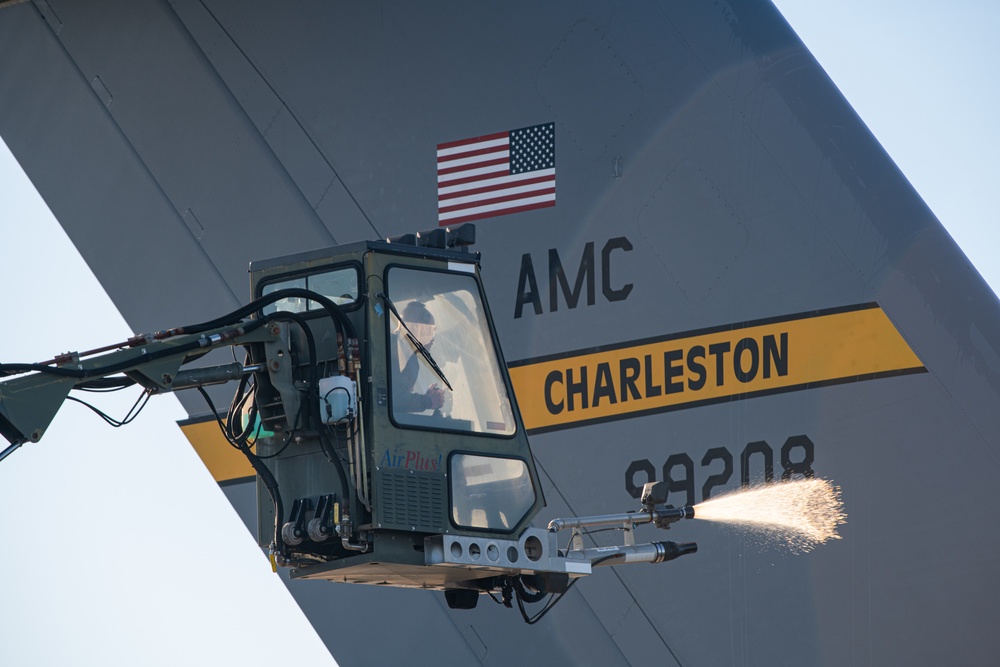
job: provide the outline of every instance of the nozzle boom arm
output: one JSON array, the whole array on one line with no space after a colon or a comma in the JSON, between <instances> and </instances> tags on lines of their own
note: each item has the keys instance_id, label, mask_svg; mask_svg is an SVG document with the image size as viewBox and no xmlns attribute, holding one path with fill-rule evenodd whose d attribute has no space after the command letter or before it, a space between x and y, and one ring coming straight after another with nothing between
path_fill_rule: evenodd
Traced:
<instances>
[{"instance_id":1,"label":"nozzle boom arm","mask_svg":"<svg viewBox=\"0 0 1000 667\"><path fill-rule=\"evenodd\" d=\"M553 519L548 525L548 532L553 533L569 528L573 532L565 556L569 561L586 562L592 567L600 565L615 565L640 562L657 563L668 561L683 555L697 552L696 543L654 542L635 545L633 530L637 524L653 523L656 527L666 529L671 524L682 519L694 518L694 509L691 505L677 508L656 505L652 502L645 502L641 511L596 516L561 518ZM585 548L583 540L585 529L612 526L623 530L625 544L618 546L604 546Z\"/></svg>"},{"instance_id":2,"label":"nozzle boom arm","mask_svg":"<svg viewBox=\"0 0 1000 667\"><path fill-rule=\"evenodd\" d=\"M693 506L686 506L681 508L671 508L663 507L648 511L633 512L585 517L559 518L552 520L548 525L548 531L555 532L568 528L588 528L606 526L617 526L627 523L637 524L651 523L662 528L682 519L692 519L695 515Z\"/></svg>"}]
</instances>

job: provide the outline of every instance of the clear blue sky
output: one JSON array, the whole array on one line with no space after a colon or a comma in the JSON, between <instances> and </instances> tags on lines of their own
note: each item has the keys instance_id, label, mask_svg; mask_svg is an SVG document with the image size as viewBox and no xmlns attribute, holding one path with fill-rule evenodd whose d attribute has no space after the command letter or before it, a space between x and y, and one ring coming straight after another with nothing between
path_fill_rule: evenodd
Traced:
<instances>
[{"instance_id":1,"label":"clear blue sky","mask_svg":"<svg viewBox=\"0 0 1000 667\"><path fill-rule=\"evenodd\" d=\"M290 652L310 667L336 664L175 423L186 415L174 396L155 397L134 423L114 430L81 405L66 403L40 444L25 445L0 464L0 666L162 667L184 665L277 665L287 660ZM3 324L0 328L0 359L9 362L38 362L68 350L87 350L123 340L133 334L7 151L0 142L0 246L3 250ZM103 395L90 400L115 417L124 417L138 393L132 390L126 398Z\"/></svg>"},{"instance_id":2,"label":"clear blue sky","mask_svg":"<svg viewBox=\"0 0 1000 667\"><path fill-rule=\"evenodd\" d=\"M1000 77L995 70L1000 60L1000 43L995 34L1000 16L1000 3L984 0L962 0L946 3L928 1L846 0L831 3L805 0L777 0L776 5L916 189L994 289L1000 289L1000 263L995 259L1000 240L1000 216L996 203L1000 148L997 110L1000 106Z\"/></svg>"},{"instance_id":3,"label":"clear blue sky","mask_svg":"<svg viewBox=\"0 0 1000 667\"><path fill-rule=\"evenodd\" d=\"M171 396L154 400L134 425L113 430L76 405L66 405L42 443L23 447L0 467L0 665L274 665L296 646L296 660L315 666L333 662L174 423L185 415ZM1000 283L1000 264L993 258L998 244L998 213L992 195L997 189L1000 131L996 126L1000 78L992 69L1000 60L1000 47L993 33L1000 22L1000 3L963 1L946 4L922 2L780 0L777 4L868 125L996 291ZM0 246L3 250L3 325L0 329L0 360L36 362L68 349L81 350L124 339L131 333L6 150L0 145ZM264 642L260 631L266 615L267 635L281 642ZM107 410L121 416L129 406L119 403Z\"/></svg>"}]
</instances>

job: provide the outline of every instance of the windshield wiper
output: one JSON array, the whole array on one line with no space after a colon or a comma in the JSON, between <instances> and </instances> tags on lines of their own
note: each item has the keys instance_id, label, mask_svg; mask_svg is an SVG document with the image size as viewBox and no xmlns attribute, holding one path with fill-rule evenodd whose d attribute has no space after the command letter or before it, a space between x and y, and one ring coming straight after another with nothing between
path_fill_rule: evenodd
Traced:
<instances>
[{"instance_id":1,"label":"windshield wiper","mask_svg":"<svg viewBox=\"0 0 1000 667\"><path fill-rule=\"evenodd\" d=\"M445 384L450 391L454 391L450 383L430 353L426 348L412 333L390 299L386 294L380 292L375 296L385 302L394 316L395 316L405 331L407 338L414 347L421 355L431 368Z\"/></svg>"}]
</instances>

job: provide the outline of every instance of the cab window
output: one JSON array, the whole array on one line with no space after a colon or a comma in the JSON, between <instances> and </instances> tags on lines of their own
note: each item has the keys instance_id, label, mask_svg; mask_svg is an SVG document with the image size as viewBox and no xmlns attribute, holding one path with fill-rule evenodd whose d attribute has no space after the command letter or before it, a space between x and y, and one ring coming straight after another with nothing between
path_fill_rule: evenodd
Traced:
<instances>
[{"instance_id":1,"label":"cab window","mask_svg":"<svg viewBox=\"0 0 1000 667\"><path fill-rule=\"evenodd\" d=\"M340 268L312 274L296 276L285 280L268 283L262 288L262 295L267 295L280 290L291 288L307 289L325 296L338 305L350 305L358 300L358 271L354 268ZM300 297L287 297L264 307L263 312L267 314L279 311L298 313L318 310L323 307L317 302Z\"/></svg>"},{"instance_id":2,"label":"cab window","mask_svg":"<svg viewBox=\"0 0 1000 667\"><path fill-rule=\"evenodd\" d=\"M387 275L387 290L396 312L389 312L388 325L390 405L393 419L399 425L510 436L516 431L513 414L475 276L467 273L455 273L391 267Z\"/></svg>"}]
</instances>

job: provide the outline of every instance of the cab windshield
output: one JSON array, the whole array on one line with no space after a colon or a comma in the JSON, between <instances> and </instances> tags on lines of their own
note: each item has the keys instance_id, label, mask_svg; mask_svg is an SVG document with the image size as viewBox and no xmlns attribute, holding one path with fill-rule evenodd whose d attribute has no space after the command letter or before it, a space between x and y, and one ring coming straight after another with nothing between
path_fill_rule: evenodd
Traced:
<instances>
[{"instance_id":1,"label":"cab windshield","mask_svg":"<svg viewBox=\"0 0 1000 667\"><path fill-rule=\"evenodd\" d=\"M511 406L502 377L477 282L473 274L444 272L392 267L387 274L387 291L394 307L388 314L389 376L391 417L400 425L503 435L513 435L515 427Z\"/></svg>"}]
</instances>

